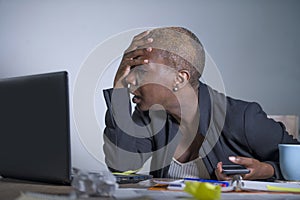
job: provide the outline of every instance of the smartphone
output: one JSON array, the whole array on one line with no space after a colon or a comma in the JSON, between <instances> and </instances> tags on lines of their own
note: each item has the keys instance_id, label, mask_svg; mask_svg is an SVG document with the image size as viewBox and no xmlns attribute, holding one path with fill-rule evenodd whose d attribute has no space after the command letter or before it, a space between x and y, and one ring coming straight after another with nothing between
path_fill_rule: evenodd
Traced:
<instances>
[{"instance_id":1,"label":"smartphone","mask_svg":"<svg viewBox=\"0 0 300 200\"><path fill-rule=\"evenodd\" d=\"M246 174L250 173L250 170L245 167L241 165L233 164L229 165L223 165L222 168L223 168L222 173L226 174L227 175L233 175L242 174Z\"/></svg>"}]
</instances>

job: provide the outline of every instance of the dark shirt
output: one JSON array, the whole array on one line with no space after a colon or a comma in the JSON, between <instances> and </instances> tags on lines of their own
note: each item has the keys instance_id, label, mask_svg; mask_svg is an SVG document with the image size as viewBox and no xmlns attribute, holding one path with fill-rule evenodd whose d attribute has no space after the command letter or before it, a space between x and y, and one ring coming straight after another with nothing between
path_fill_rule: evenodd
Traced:
<instances>
[{"instance_id":1,"label":"dark shirt","mask_svg":"<svg viewBox=\"0 0 300 200\"><path fill-rule=\"evenodd\" d=\"M299 142L287 133L283 124L268 118L266 114L262 109L260 105L254 102L248 102L227 97L223 94L212 89L208 86L200 82L199 91L199 104L200 116L198 134L202 134L205 138L199 152L212 179L216 178L214 171L218 162L229 163L228 156L241 156L254 158L262 162L266 162L270 164L274 167L275 171L274 177L277 179L283 179L279 167L279 155L278 144L285 143L290 144ZM146 160L151 157L151 174L155 177L166 177L174 153L181 136L178 123L171 115L167 114L163 111L143 112L136 108L131 116L129 95L127 89L109 89L103 91L108 110L107 110L105 119L106 127L104 133L104 150L106 163L111 170L116 171L123 171L137 169L141 168Z\"/></svg>"}]
</instances>

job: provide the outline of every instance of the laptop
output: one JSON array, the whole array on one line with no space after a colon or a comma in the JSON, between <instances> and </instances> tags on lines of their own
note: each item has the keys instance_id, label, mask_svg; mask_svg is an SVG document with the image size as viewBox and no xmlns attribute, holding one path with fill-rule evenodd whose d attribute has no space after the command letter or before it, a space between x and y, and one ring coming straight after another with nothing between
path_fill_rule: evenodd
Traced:
<instances>
[{"instance_id":1,"label":"laptop","mask_svg":"<svg viewBox=\"0 0 300 200\"><path fill-rule=\"evenodd\" d=\"M2 79L0 79L0 177L25 180L57 184L70 184L71 180L70 130L69 119L68 73L64 71Z\"/></svg>"}]
</instances>

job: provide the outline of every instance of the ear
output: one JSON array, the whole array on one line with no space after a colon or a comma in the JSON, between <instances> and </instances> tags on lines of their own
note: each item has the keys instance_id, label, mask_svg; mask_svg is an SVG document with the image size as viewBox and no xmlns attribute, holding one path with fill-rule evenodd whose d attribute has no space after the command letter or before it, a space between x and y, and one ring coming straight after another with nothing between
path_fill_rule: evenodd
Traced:
<instances>
[{"instance_id":1,"label":"ear","mask_svg":"<svg viewBox=\"0 0 300 200\"><path fill-rule=\"evenodd\" d=\"M190 75L189 71L185 70L180 70L177 75L176 78L175 83L176 85L179 89L184 87L189 81L190 77Z\"/></svg>"}]
</instances>

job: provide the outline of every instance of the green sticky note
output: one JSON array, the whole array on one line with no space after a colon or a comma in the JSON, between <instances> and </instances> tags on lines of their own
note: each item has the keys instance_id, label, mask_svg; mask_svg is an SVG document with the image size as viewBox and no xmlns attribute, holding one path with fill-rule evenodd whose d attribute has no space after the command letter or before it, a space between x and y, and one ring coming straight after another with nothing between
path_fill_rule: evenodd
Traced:
<instances>
[{"instance_id":1,"label":"green sticky note","mask_svg":"<svg viewBox=\"0 0 300 200\"><path fill-rule=\"evenodd\" d=\"M221 197L221 186L217 185L214 185L210 183L202 182L196 182L190 181L192 182L185 182L185 186L184 191L185 191L190 194L197 199L202 200L202 199L209 200L219 200Z\"/></svg>"}]
</instances>

